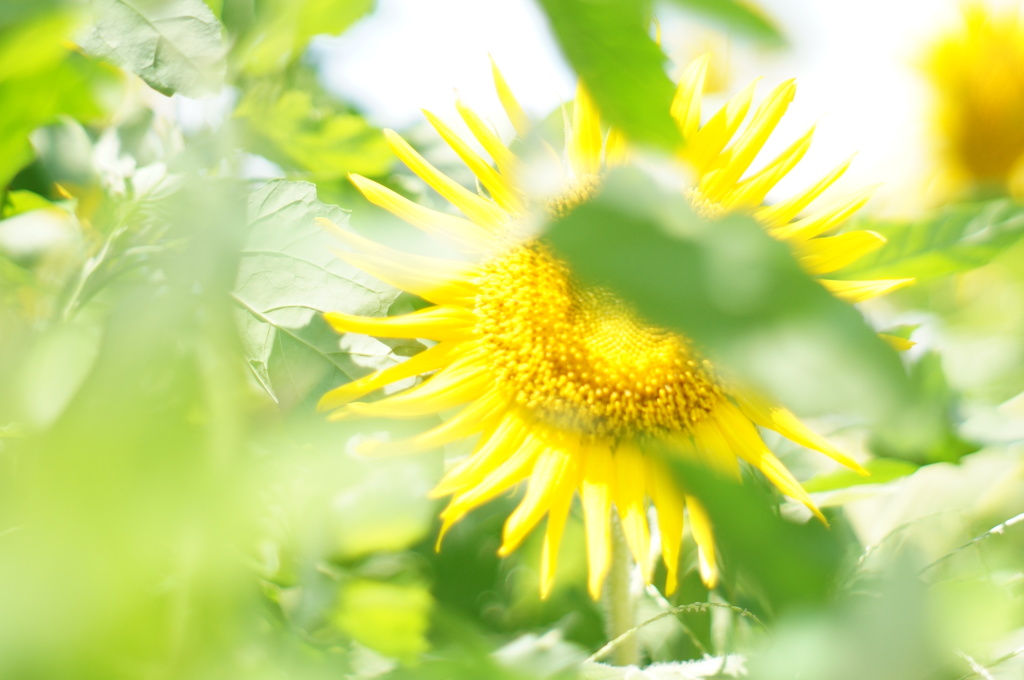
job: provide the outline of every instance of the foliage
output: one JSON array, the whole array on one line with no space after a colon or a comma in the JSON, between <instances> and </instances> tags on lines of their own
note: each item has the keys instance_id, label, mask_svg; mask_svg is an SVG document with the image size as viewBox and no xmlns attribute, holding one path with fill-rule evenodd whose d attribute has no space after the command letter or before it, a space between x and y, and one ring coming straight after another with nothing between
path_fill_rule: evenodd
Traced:
<instances>
[{"instance_id":1,"label":"foliage","mask_svg":"<svg viewBox=\"0 0 1024 680\"><path fill-rule=\"evenodd\" d=\"M933 216L899 223L866 220L892 244L842 274L850 278L917 276L920 283L863 316L823 292L782 246L745 218L703 221L653 173L634 169L613 174L598 195L551 225L547 236L583 277L617 290L649 318L690 335L735 379L756 383L804 413L831 414L815 424L838 441L870 452L867 478L810 461L791 443L768 440L828 514L828 529L751 478L740 485L675 461L672 473L711 513L722 552L723 586L710 593L700 582L689 537L677 594L641 593L636 630L645 669L610 665L601 606L586 594L582 522L576 516L567 528L556 589L547 601L537 600L539 541L532 538L510 558L497 558L501 524L516 499L501 498L454 527L436 552L437 506L427 493L443 471L442 451L408 458L364 459L352 453L359 441L418 432L426 423L325 422L314 405L325 389L411 356L420 343L336 335L320 313L396 314L421 304L333 257L334 240L313 222L319 216L356 231L385 230L347 187L347 173L367 174L407 195L379 131L356 108L323 90L304 54L313 35L342 32L373 8L366 0L53 1L0 6L0 481L0 676L15 678L649 678L710 677L805 678L1018 677L1023 664L1021 402L1024 368L1024 267L1020 207L1007 198L940 207ZM681 142L667 111L672 91L644 4L609 0L537 0L570 64L586 82L603 112L633 139L664 151ZM774 22L743 2L674 2L765 45L783 43ZM918 325L920 345L900 357L878 338L870 321L883 316ZM219 106L217 120L184 129L174 107ZM252 179L255 164L276 168L274 179Z\"/></svg>"}]
</instances>

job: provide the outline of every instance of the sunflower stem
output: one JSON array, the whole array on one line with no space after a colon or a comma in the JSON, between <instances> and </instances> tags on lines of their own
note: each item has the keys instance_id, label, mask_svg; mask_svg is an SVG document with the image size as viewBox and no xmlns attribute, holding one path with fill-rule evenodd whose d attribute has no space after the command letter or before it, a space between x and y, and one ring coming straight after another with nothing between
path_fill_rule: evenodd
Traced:
<instances>
[{"instance_id":1,"label":"sunflower stem","mask_svg":"<svg viewBox=\"0 0 1024 680\"><path fill-rule=\"evenodd\" d=\"M603 601L606 617L606 633L609 640L614 640L629 632L616 646L611 661L618 666L638 665L639 661L639 643L635 633L636 617L636 602L630 587L631 558L622 528L617 517L613 516L612 529L612 562L606 583Z\"/></svg>"}]
</instances>

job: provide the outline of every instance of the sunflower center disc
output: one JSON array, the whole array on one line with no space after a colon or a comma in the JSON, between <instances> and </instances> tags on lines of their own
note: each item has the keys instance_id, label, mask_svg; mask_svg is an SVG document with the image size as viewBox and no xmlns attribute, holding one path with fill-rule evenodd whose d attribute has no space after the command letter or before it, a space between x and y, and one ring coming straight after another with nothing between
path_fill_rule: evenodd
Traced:
<instances>
[{"instance_id":1,"label":"sunflower center disc","mask_svg":"<svg viewBox=\"0 0 1024 680\"><path fill-rule=\"evenodd\" d=\"M685 432L708 415L721 393L711 378L710 364L700 359L682 336L641 322L624 303L607 291L583 287L574 282L565 264L554 258L543 246L535 242L517 247L483 263L476 306L478 329L488 349L488 358L499 383L525 408L544 421L602 436L622 437L645 433Z\"/></svg>"}]
</instances>

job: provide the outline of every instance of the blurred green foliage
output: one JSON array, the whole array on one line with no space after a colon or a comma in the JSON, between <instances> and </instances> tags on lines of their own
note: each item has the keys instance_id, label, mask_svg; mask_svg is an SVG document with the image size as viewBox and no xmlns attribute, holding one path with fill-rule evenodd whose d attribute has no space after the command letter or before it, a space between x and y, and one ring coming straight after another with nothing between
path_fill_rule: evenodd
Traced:
<instances>
[{"instance_id":1,"label":"blurred green foliage","mask_svg":"<svg viewBox=\"0 0 1024 680\"><path fill-rule=\"evenodd\" d=\"M1024 210L1016 201L1008 199L997 199L987 202L947 206L937 215L928 220L899 223L869 223L865 226L887 237L888 245L848 267L842 274L852 279L869 278L914 277L921 281L950 275L979 267L989 262L1024 236Z\"/></svg>"},{"instance_id":2,"label":"blurred green foliage","mask_svg":"<svg viewBox=\"0 0 1024 680\"><path fill-rule=\"evenodd\" d=\"M435 552L437 504L426 495L443 470L442 453L372 461L352 455L359 440L405 436L428 423L326 422L313 409L324 390L410 356L421 344L336 335L320 317L324 310L385 315L419 303L335 259L317 216L362 232L381 227L345 186L347 172L360 172L409 193L378 132L353 105L324 92L304 54L314 34L341 32L373 8L365 0L54 1L0 3L0 472L0 678L80 678L636 678L640 672L585 659L608 642L600 607L586 593L582 522L576 513L567 528L555 591L547 601L537 600L539 541L535 535L510 559L497 558L502 523L516 500L502 497L458 524ZM916 326L923 346L898 359L858 314L823 293L782 248L746 219L707 224L641 173L610 177L604 192L554 225L548 236L584 276L617 289L649 317L690 334L735 372L817 412L836 411L874 423L868 432L835 418L817 423L839 441L868 439L870 478L839 471L782 442L775 447L829 515L828 530L751 477L740 486L675 461L677 481L709 508L722 551L723 587L709 593L697 575L692 538L686 536L680 590L669 600L652 588L639 596L637 632L648 678L749 676L763 678L1019 677L1022 668L1024 468L1020 456L1024 348L1024 264L1018 205L1006 199L944 207L928 219L870 225L892 243L847 275L918 276L921 282L871 311ZM666 111L672 88L649 28L658 4L540 0L555 37L608 118L636 140L665 148L679 141ZM739 35L774 44L782 33L753 6L676 0ZM174 113L204 95L221 106L219 118L185 130ZM249 179L252 160L275 163L282 177L267 181ZM896 416L916 421L929 437L909 441Z\"/></svg>"},{"instance_id":3,"label":"blurred green foliage","mask_svg":"<svg viewBox=\"0 0 1024 680\"><path fill-rule=\"evenodd\" d=\"M589 90L602 114L634 141L674 150L681 142L679 132L669 114L674 88L664 70L664 55L655 43L649 29L650 3L628 0L538 0L567 59Z\"/></svg>"},{"instance_id":4,"label":"blurred green foliage","mask_svg":"<svg viewBox=\"0 0 1024 680\"><path fill-rule=\"evenodd\" d=\"M739 0L671 0L676 4L704 17L728 32L751 39L760 44L770 47L782 47L786 45L786 39L779 27L764 11L752 4Z\"/></svg>"}]
</instances>

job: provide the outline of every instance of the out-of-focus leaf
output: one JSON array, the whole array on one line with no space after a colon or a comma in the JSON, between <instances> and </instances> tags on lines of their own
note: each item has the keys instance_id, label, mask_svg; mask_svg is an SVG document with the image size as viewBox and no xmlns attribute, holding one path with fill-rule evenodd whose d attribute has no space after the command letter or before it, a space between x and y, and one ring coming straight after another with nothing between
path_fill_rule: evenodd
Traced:
<instances>
[{"instance_id":1,"label":"out-of-focus leaf","mask_svg":"<svg viewBox=\"0 0 1024 680\"><path fill-rule=\"evenodd\" d=\"M208 663L245 636L237 621L260 617L250 572L235 546L249 543L255 515L245 483L249 477L243 413L246 409L244 374L239 364L224 272L233 272L237 250L233 237L244 224L244 205L224 183L205 178L167 200L165 231L185 245L153 259L160 279L107 291L102 303L85 309L73 326L51 322L55 332L30 360L54 374L34 379L37 389L51 388L55 405L45 405L34 425L46 427L18 441L5 441L0 479L4 554L0 589L7 613L0 622L5 649L0 658L0 677L128 677L148 669L173 669L172 675L195 678L210 673ZM82 328L100 330L97 353ZM83 366L70 368L56 361L54 353ZM245 670L220 668L228 676L246 675Z\"/></svg>"},{"instance_id":2,"label":"out-of-focus leaf","mask_svg":"<svg viewBox=\"0 0 1024 680\"><path fill-rule=\"evenodd\" d=\"M378 553L388 553L407 549L423 539L434 525L436 501L427 497L440 472L440 457L424 454L410 457L368 459L356 457L345 451L350 440L378 439L384 435L379 424L359 423L328 423L321 415L313 414L297 420L273 445L275 453L269 473L276 482L271 504L275 527L268 538L279 547L278 566L267 575L287 582L292 563L304 561L350 563ZM406 432L393 423L388 423L387 434L398 437Z\"/></svg>"},{"instance_id":3,"label":"out-of-focus leaf","mask_svg":"<svg viewBox=\"0 0 1024 680\"><path fill-rule=\"evenodd\" d=\"M0 101L8 103L0 109L0 186L6 186L17 173L33 159L33 151L28 139L31 132L62 114L70 115L80 120L88 121L101 117L105 111L98 97L101 90L111 85L117 79L109 67L70 51L63 43L75 25L73 16L67 10L40 14L0 29Z\"/></svg>"},{"instance_id":4,"label":"out-of-focus leaf","mask_svg":"<svg viewBox=\"0 0 1024 680\"><path fill-rule=\"evenodd\" d=\"M684 460L672 450L665 449L658 453L666 462L683 492L698 499L708 511L721 558L723 587L730 591L729 601L737 602L737 590L759 596L767 613L776 614L786 609L823 603L834 594L842 563L843 549L841 536L813 518L804 524L789 522L781 517L767 498L751 486L716 475L708 468L691 460Z\"/></svg>"},{"instance_id":5,"label":"out-of-focus leaf","mask_svg":"<svg viewBox=\"0 0 1024 680\"><path fill-rule=\"evenodd\" d=\"M903 680L914 677L932 678L950 675L956 678L973 678L969 665L953 651L961 648L959 642L943 635L940 613L921 580L914 572L906 551L889 562L883 573L861 583L849 593L845 593L827 609L792 617L774 628L771 643L751 654L748 663L750 677L760 680L791 680L795 678L830 680L870 678L874 680Z\"/></svg>"},{"instance_id":6,"label":"out-of-focus leaf","mask_svg":"<svg viewBox=\"0 0 1024 680\"><path fill-rule=\"evenodd\" d=\"M682 332L741 379L760 386L801 410L852 409L876 421L889 416L911 398L911 388L896 353L880 339L851 306L836 299L803 271L785 245L769 237L753 219L733 215L710 223L696 216L682 195L660 191L650 178L633 169L611 173L598 196L554 224L546 236L582 279L611 289L634 305L644 319Z\"/></svg>"},{"instance_id":7,"label":"out-of-focus leaf","mask_svg":"<svg viewBox=\"0 0 1024 680\"><path fill-rule=\"evenodd\" d=\"M341 337L327 326L320 313L331 310L370 315L384 315L399 292L342 262L330 251L336 244L313 220L322 216L340 225L348 224L347 212L318 202L314 185L275 180L254 191L249 202L250 231L243 250L234 297L242 308L244 352L252 372L272 397L288 405L306 397L312 388L322 384L323 389L394 361L389 347L379 341L359 336Z\"/></svg>"},{"instance_id":8,"label":"out-of-focus leaf","mask_svg":"<svg viewBox=\"0 0 1024 680\"><path fill-rule=\"evenodd\" d=\"M876 458L864 463L863 467L868 470L870 476L865 476L851 470L843 469L818 475L803 483L804 489L811 493L839 490L855 486L886 483L913 473L920 467L904 460L885 458Z\"/></svg>"},{"instance_id":9,"label":"out-of-focus leaf","mask_svg":"<svg viewBox=\"0 0 1024 680\"><path fill-rule=\"evenodd\" d=\"M69 35L76 25L75 15L69 11L35 7L29 15L20 17L18 21L7 22L0 18L0 81L25 76L29 76L53 67L63 59L68 50L60 41L61 37Z\"/></svg>"},{"instance_id":10,"label":"out-of-focus leaf","mask_svg":"<svg viewBox=\"0 0 1024 680\"><path fill-rule=\"evenodd\" d=\"M785 38L777 25L758 8L742 0L672 0L678 5L708 18L727 30L769 46L777 47L786 45Z\"/></svg>"},{"instance_id":11,"label":"out-of-focus leaf","mask_svg":"<svg viewBox=\"0 0 1024 680\"><path fill-rule=\"evenodd\" d=\"M566 642L557 629L542 636L530 634L519 637L495 652L494 657L508 668L520 672L523 676L541 680L575 674L576 669L586 656L579 647Z\"/></svg>"},{"instance_id":12,"label":"out-of-focus leaf","mask_svg":"<svg viewBox=\"0 0 1024 680\"><path fill-rule=\"evenodd\" d=\"M221 25L209 8L200 0L92 0L95 24L83 41L84 47L95 55L103 57L143 78L153 88L167 95L177 93L191 97L198 97L215 93L223 86L226 64L225 59L226 49Z\"/></svg>"},{"instance_id":13,"label":"out-of-focus leaf","mask_svg":"<svg viewBox=\"0 0 1024 680\"><path fill-rule=\"evenodd\" d=\"M583 665L580 676L582 680L638 680L641 676L645 680L697 680L708 678L746 677L744 656L732 654L723 657L709 657L692 661L652 664L644 668L640 677L634 667L623 667L591 662Z\"/></svg>"},{"instance_id":14,"label":"out-of-focus leaf","mask_svg":"<svg viewBox=\"0 0 1024 680\"><path fill-rule=\"evenodd\" d=\"M920 280L931 279L983 266L1024 235L1024 208L1013 201L1003 199L989 202L952 206L945 209L931 219L918 222L869 224L865 226L888 238L888 245L842 271L842 277L851 279L916 277Z\"/></svg>"},{"instance_id":15,"label":"out-of-focus leaf","mask_svg":"<svg viewBox=\"0 0 1024 680\"><path fill-rule=\"evenodd\" d=\"M674 150L681 142L679 132L669 114L674 88L663 68L665 57L650 35L647 3L634 0L538 0L568 61L588 88L602 114L634 141Z\"/></svg>"},{"instance_id":16,"label":"out-of-focus leaf","mask_svg":"<svg viewBox=\"0 0 1024 680\"><path fill-rule=\"evenodd\" d=\"M100 338L99 329L91 325L69 326L57 326L35 341L21 367L21 374L17 386L23 411L20 415L23 421L35 427L45 427L56 419L81 386L95 361L99 350Z\"/></svg>"},{"instance_id":17,"label":"out-of-focus leaf","mask_svg":"<svg viewBox=\"0 0 1024 680\"><path fill-rule=\"evenodd\" d=\"M939 435L925 446L907 447L900 442L900 436L885 426L875 429L870 444L873 450L879 455L906 459L919 464L942 462L957 462L964 456L980 449L979 445L962 438L957 431L955 414L958 398L948 384L942 366L940 354L928 351L909 366L910 378L920 399L917 417L928 422L931 429Z\"/></svg>"},{"instance_id":18,"label":"out-of-focus leaf","mask_svg":"<svg viewBox=\"0 0 1024 680\"><path fill-rule=\"evenodd\" d=\"M235 115L243 124L243 131L250 137L249 145L253 150L285 167L293 167L305 173L312 173L317 179L328 180L343 178L352 173L374 176L385 173L394 160L379 129L371 126L360 116L340 110L336 105L315 102L313 94L306 90L271 91L255 88L248 92L235 111Z\"/></svg>"},{"instance_id":19,"label":"out-of-focus leaf","mask_svg":"<svg viewBox=\"0 0 1024 680\"><path fill-rule=\"evenodd\" d=\"M354 579L342 585L337 608L332 617L334 625L354 639L379 652L409 662L428 648L426 636L433 599L425 586L416 584L402 584L363 579Z\"/></svg>"},{"instance_id":20,"label":"out-of-focus leaf","mask_svg":"<svg viewBox=\"0 0 1024 680\"><path fill-rule=\"evenodd\" d=\"M302 53L312 37L322 34L338 35L345 31L349 26L372 9L375 0L271 0L258 3L253 25L247 29L237 48L237 60L243 70L250 75L263 75L278 72L293 62Z\"/></svg>"},{"instance_id":21,"label":"out-of-focus leaf","mask_svg":"<svg viewBox=\"0 0 1024 680\"><path fill-rule=\"evenodd\" d=\"M2 209L2 213L3 217L8 217L40 209L45 209L53 207L53 204L45 198L34 192L26 190L15 190L7 193L6 198L6 202Z\"/></svg>"}]
</instances>

